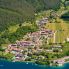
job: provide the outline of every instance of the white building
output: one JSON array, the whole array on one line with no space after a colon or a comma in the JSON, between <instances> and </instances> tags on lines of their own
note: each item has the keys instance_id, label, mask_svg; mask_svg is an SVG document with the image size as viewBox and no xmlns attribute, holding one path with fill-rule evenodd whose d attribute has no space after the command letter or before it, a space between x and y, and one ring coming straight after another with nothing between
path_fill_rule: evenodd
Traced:
<instances>
[{"instance_id":1,"label":"white building","mask_svg":"<svg viewBox=\"0 0 69 69\"><path fill-rule=\"evenodd\" d=\"M66 41L69 42L69 38L67 38Z\"/></svg>"}]
</instances>

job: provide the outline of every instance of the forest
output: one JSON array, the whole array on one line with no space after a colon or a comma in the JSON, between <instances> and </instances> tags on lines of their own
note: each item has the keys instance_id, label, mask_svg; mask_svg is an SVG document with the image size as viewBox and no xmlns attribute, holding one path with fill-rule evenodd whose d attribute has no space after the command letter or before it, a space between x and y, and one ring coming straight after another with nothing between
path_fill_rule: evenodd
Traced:
<instances>
[{"instance_id":1,"label":"forest","mask_svg":"<svg viewBox=\"0 0 69 69\"><path fill-rule=\"evenodd\" d=\"M54 9L55 10L60 7L60 0L0 0L0 32L4 31L7 27L8 29L8 26L22 23L25 21L29 21L30 19L30 21L34 19L34 14L41 11L49 9Z\"/></svg>"}]
</instances>

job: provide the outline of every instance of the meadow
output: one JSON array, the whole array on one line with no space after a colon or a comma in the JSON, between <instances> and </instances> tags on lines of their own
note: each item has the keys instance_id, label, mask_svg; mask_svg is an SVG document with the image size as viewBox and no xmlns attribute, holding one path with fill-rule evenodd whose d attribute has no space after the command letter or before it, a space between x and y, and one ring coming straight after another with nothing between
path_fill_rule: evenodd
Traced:
<instances>
[{"instance_id":1,"label":"meadow","mask_svg":"<svg viewBox=\"0 0 69 69\"><path fill-rule=\"evenodd\" d=\"M54 42L59 43L64 43L67 38L69 38L69 23L63 20L58 18L56 22L52 23L47 23L45 27L50 29L54 31L55 32L57 33L55 35L56 41ZM52 37L51 42L53 42L54 38L53 39Z\"/></svg>"}]
</instances>

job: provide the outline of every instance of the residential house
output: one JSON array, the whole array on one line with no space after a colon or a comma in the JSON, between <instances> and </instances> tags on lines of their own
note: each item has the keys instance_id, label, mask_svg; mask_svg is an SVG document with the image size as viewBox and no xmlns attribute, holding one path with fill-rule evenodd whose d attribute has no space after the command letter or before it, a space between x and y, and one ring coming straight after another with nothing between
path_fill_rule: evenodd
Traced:
<instances>
[{"instance_id":1,"label":"residential house","mask_svg":"<svg viewBox=\"0 0 69 69\"><path fill-rule=\"evenodd\" d=\"M69 42L69 38L67 38L66 41Z\"/></svg>"},{"instance_id":2,"label":"residential house","mask_svg":"<svg viewBox=\"0 0 69 69\"><path fill-rule=\"evenodd\" d=\"M38 26L44 27L42 26L48 23L48 18L47 17L42 19L38 21L36 22L38 22Z\"/></svg>"},{"instance_id":3,"label":"residential house","mask_svg":"<svg viewBox=\"0 0 69 69\"><path fill-rule=\"evenodd\" d=\"M23 47L23 48L31 46L34 47L36 45L31 41L18 41L16 42L17 46Z\"/></svg>"},{"instance_id":4,"label":"residential house","mask_svg":"<svg viewBox=\"0 0 69 69\"><path fill-rule=\"evenodd\" d=\"M18 54L23 51L20 47L17 46L17 44L11 44L7 46L9 47L4 51L7 53L9 52L13 54Z\"/></svg>"}]
</instances>

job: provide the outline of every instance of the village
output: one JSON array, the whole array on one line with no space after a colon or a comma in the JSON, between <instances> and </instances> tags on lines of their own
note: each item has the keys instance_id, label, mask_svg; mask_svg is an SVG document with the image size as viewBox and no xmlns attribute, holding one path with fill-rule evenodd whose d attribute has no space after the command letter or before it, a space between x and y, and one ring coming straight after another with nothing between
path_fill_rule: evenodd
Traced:
<instances>
[{"instance_id":1,"label":"village","mask_svg":"<svg viewBox=\"0 0 69 69\"><path fill-rule=\"evenodd\" d=\"M52 30L47 28L44 28L44 24L45 26L48 22L48 18L44 18L38 21L36 21L37 25L39 26L39 30L35 32L31 33L31 32L26 34L23 38L23 39L19 41L18 39L15 44L9 44L6 50L4 51L7 53L11 53L15 56L11 59L15 62L16 61L30 61L34 62L42 60L43 63L43 60L48 60L48 54L51 54L49 55L54 54L59 54L63 52L63 45L61 44L57 44L56 41L56 37L55 33L56 35L55 31ZM50 65L54 65L52 64L51 63L52 60L55 65L56 63L60 65L64 64L65 62L65 60L63 59L59 60L61 59L54 58L54 57L53 55L51 59L50 57L49 63L50 61ZM54 43L50 43L50 39L52 39L53 38L52 42ZM69 38L67 38L66 41L69 42ZM69 59L69 55L68 58L65 59ZM58 57L60 58L59 55Z\"/></svg>"},{"instance_id":2,"label":"village","mask_svg":"<svg viewBox=\"0 0 69 69\"><path fill-rule=\"evenodd\" d=\"M57 68L61 69L61 68L65 69L69 68L65 65L67 65L68 62L69 65L69 1L67 0L1 0L0 3L0 64L2 60L9 61L10 62L6 63L3 61L3 65L1 64L0 66L1 68L6 67L8 69L7 67L14 69L14 68L21 69L22 67L26 69L25 67L29 68L30 69L46 69L51 67L55 69L57 69L56 65L57 66L60 66ZM68 68L66 68L64 67L66 66ZM13 63L13 67L12 65Z\"/></svg>"}]
</instances>

